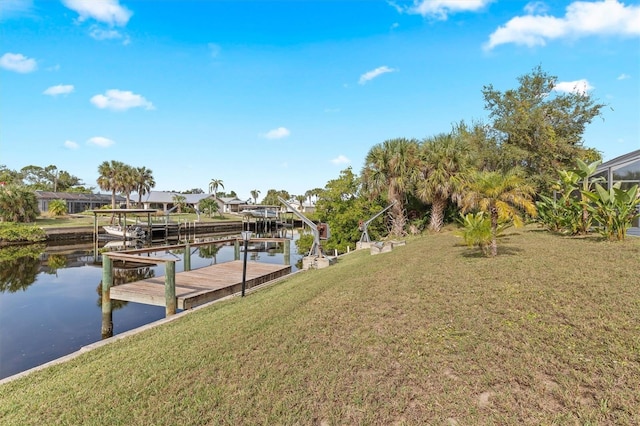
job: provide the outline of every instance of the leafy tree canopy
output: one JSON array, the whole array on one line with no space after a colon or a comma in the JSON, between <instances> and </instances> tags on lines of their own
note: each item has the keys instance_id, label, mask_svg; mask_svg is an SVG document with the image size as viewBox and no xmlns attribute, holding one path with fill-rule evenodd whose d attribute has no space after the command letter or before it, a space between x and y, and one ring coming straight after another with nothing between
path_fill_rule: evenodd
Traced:
<instances>
[{"instance_id":1,"label":"leafy tree canopy","mask_svg":"<svg viewBox=\"0 0 640 426\"><path fill-rule=\"evenodd\" d=\"M354 174L350 167L340 172L340 177L328 182L324 190L320 190L316 206L316 214L318 219L329 224L331 231L331 237L323 244L326 249L331 250L336 249L341 252L346 252L347 246L354 247L361 235L359 227L359 222L367 220L385 207L378 197L372 202L362 195L360 178ZM369 234L375 239L387 234L387 228L384 217L372 223L369 228Z\"/></svg>"},{"instance_id":2,"label":"leafy tree canopy","mask_svg":"<svg viewBox=\"0 0 640 426\"><path fill-rule=\"evenodd\" d=\"M536 67L528 74L518 78L519 87L502 92L497 90L491 85L485 86L482 91L486 108L492 121L491 125L502 148L506 161L505 168L520 166L525 170L538 189L548 188L555 178L557 170L570 167L577 158L589 161L598 160L596 151L584 147L582 137L586 127L600 112L604 104L599 103L585 90L578 88L573 92L563 93L555 90L557 78Z\"/></svg>"},{"instance_id":3,"label":"leafy tree canopy","mask_svg":"<svg viewBox=\"0 0 640 426\"><path fill-rule=\"evenodd\" d=\"M291 196L286 190L281 190L269 189L266 195L260 204L265 205L281 205L280 201L278 200L278 196L286 200L290 200Z\"/></svg>"}]
</instances>

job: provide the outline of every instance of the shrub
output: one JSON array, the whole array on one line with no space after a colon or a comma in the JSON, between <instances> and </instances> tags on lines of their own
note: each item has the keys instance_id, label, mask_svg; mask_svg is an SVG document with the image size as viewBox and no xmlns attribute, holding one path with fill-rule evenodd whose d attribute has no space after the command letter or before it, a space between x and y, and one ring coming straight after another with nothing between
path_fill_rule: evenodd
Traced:
<instances>
[{"instance_id":1,"label":"shrub","mask_svg":"<svg viewBox=\"0 0 640 426\"><path fill-rule=\"evenodd\" d=\"M67 205L65 201L60 199L56 199L58 200L53 200L49 203L49 207L48 210L51 215L56 216L62 216L67 214Z\"/></svg>"},{"instance_id":2,"label":"shrub","mask_svg":"<svg viewBox=\"0 0 640 426\"><path fill-rule=\"evenodd\" d=\"M39 214L38 203L34 192L20 186L9 185L7 186L0 186L0 221L13 222L34 222Z\"/></svg>"}]
</instances>

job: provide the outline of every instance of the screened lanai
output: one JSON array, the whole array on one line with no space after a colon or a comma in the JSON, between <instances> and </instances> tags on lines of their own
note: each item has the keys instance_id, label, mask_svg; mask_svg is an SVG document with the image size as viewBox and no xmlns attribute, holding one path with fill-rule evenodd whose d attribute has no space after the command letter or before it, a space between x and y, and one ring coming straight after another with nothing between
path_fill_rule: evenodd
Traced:
<instances>
[{"instance_id":1,"label":"screened lanai","mask_svg":"<svg viewBox=\"0 0 640 426\"><path fill-rule=\"evenodd\" d=\"M630 188L634 185L640 185L640 150L636 150L603 163L598 167L595 176L602 177L606 180L608 189L614 184L620 182L622 190ZM640 233L640 222L638 217L633 223L634 228L629 232L636 234Z\"/></svg>"}]
</instances>

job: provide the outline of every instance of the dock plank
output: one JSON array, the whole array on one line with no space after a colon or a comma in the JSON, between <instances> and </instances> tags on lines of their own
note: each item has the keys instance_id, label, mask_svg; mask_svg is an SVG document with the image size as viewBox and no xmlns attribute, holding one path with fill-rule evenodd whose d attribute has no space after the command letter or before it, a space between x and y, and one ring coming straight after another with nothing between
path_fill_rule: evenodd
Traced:
<instances>
[{"instance_id":1,"label":"dock plank","mask_svg":"<svg viewBox=\"0 0 640 426\"><path fill-rule=\"evenodd\" d=\"M190 271L177 272L175 276L177 305L179 309L189 309L197 306L241 291L243 262L238 260L209 266ZM111 287L110 293L111 299L135 302L165 307L164 276L161 276ZM246 289L278 278L291 273L291 266L252 262L248 262L246 273Z\"/></svg>"}]
</instances>

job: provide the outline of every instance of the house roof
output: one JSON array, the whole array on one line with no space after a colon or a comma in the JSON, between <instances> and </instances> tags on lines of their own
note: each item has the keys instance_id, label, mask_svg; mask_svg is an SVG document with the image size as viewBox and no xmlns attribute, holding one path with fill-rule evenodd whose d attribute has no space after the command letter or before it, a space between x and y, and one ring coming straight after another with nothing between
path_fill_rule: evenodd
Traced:
<instances>
[{"instance_id":1,"label":"house roof","mask_svg":"<svg viewBox=\"0 0 640 426\"><path fill-rule=\"evenodd\" d=\"M219 200L228 205L232 204L237 205L244 204L247 202L246 201L238 199L237 197L220 197Z\"/></svg>"},{"instance_id":2,"label":"house roof","mask_svg":"<svg viewBox=\"0 0 640 426\"><path fill-rule=\"evenodd\" d=\"M636 150L620 156L603 163L597 167L596 173L607 169L611 167L621 166L633 161L640 160L640 150Z\"/></svg>"},{"instance_id":3,"label":"house roof","mask_svg":"<svg viewBox=\"0 0 640 426\"><path fill-rule=\"evenodd\" d=\"M98 201L107 202L111 202L111 194L77 193L44 191L36 190L35 194L38 199L47 200L51 200L60 199L68 201L89 202L94 202ZM116 194L116 202L122 202L126 201L126 198Z\"/></svg>"},{"instance_id":4,"label":"house roof","mask_svg":"<svg viewBox=\"0 0 640 426\"><path fill-rule=\"evenodd\" d=\"M197 204L202 200L208 198L214 198L215 200L215 195L211 194L181 194L176 192L158 191L151 191L142 198L142 203L174 203L173 196L179 195L185 197L186 204Z\"/></svg>"}]
</instances>

